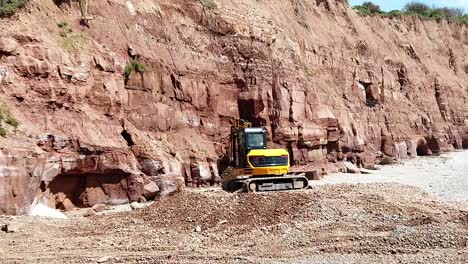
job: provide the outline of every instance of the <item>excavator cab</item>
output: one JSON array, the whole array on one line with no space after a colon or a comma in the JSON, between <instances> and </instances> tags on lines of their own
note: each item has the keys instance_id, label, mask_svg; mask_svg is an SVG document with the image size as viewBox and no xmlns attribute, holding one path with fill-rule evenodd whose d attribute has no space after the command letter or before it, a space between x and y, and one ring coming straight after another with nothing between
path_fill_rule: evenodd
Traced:
<instances>
[{"instance_id":1,"label":"excavator cab","mask_svg":"<svg viewBox=\"0 0 468 264\"><path fill-rule=\"evenodd\" d=\"M231 128L229 148L230 168L227 173L223 178L223 189L230 191L235 191L239 190L248 191L268 191L298 189L302 189L308 187L308 181L304 176L288 175L290 166L289 157L289 153L284 149L267 149L267 130L263 127L252 127L250 123L244 120L235 120L232 124Z\"/></svg>"},{"instance_id":2,"label":"excavator cab","mask_svg":"<svg viewBox=\"0 0 468 264\"><path fill-rule=\"evenodd\" d=\"M279 175L288 173L289 167L289 155L287 151L283 149L267 149L267 140L266 129L262 127L256 128L252 128L249 123L242 121L244 125L239 127L235 126L231 126L231 140L230 147L231 166L236 169L238 174L246 174L255 176L260 175Z\"/></svg>"}]
</instances>

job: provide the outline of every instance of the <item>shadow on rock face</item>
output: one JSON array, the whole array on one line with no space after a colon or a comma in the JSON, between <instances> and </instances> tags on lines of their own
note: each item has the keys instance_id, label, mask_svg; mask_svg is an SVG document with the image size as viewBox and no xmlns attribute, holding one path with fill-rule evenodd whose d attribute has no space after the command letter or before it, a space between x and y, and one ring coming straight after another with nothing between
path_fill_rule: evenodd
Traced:
<instances>
[{"instance_id":1,"label":"shadow on rock face","mask_svg":"<svg viewBox=\"0 0 468 264\"><path fill-rule=\"evenodd\" d=\"M418 141L416 150L417 154L417 156L426 156L431 154L431 152L427 143L426 140L422 139Z\"/></svg>"},{"instance_id":2,"label":"shadow on rock face","mask_svg":"<svg viewBox=\"0 0 468 264\"><path fill-rule=\"evenodd\" d=\"M426 156L434 154L437 154L441 152L441 147L437 138L433 136L429 136L422 139L420 139L417 143L417 149L416 147L417 156Z\"/></svg>"},{"instance_id":3,"label":"shadow on rock face","mask_svg":"<svg viewBox=\"0 0 468 264\"><path fill-rule=\"evenodd\" d=\"M468 138L464 138L466 139L463 139L462 144L462 148L464 149L468 149Z\"/></svg>"}]
</instances>

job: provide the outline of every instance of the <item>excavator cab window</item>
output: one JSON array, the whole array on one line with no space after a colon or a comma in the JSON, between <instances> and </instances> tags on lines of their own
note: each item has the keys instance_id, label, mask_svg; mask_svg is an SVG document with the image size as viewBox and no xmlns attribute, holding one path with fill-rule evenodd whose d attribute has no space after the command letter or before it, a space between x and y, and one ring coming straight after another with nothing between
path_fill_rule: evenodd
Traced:
<instances>
[{"instance_id":1,"label":"excavator cab window","mask_svg":"<svg viewBox=\"0 0 468 264\"><path fill-rule=\"evenodd\" d=\"M266 137L265 133L261 132L263 133L246 133L246 147L248 150L255 149L266 149Z\"/></svg>"},{"instance_id":2,"label":"excavator cab window","mask_svg":"<svg viewBox=\"0 0 468 264\"><path fill-rule=\"evenodd\" d=\"M247 156L251 149L266 149L267 147L266 129L262 127L263 128L239 127L239 125L231 126L230 145L230 164L237 168L245 168L247 165Z\"/></svg>"}]
</instances>

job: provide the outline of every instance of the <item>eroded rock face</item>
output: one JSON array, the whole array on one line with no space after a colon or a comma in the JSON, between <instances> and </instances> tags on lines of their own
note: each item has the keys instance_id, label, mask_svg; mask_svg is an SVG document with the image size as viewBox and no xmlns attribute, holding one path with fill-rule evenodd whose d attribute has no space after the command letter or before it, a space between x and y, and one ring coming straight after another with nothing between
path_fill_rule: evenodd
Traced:
<instances>
[{"instance_id":1,"label":"eroded rock face","mask_svg":"<svg viewBox=\"0 0 468 264\"><path fill-rule=\"evenodd\" d=\"M148 195L148 179L158 185L158 195L171 194L184 189L184 184L195 187L219 182L218 161L222 158L228 139L230 118L242 118L267 128L270 146L289 149L294 164L317 167L318 171L334 168L329 163L349 161L358 167L372 166L375 158L384 155L399 158L414 157L467 146L468 125L466 55L468 51L467 26L442 21L402 18L360 17L342 0L314 1L305 6L298 1L243 1L242 5L226 0L217 0L217 9L205 9L199 1L94 1L89 12L100 19L89 20L89 27L79 25L74 7L60 9L52 1L40 0L31 3L28 12L19 12L17 20L0 24L0 96L21 123L20 132L35 139L27 144L41 148L39 157L32 151L23 152L10 147L1 162L0 181L6 183L0 193L2 213L23 213L38 190L43 194L51 190L46 186L59 177L94 178L98 183L86 183L85 203L89 205L103 200L121 202ZM73 33L62 38L61 29L49 21L68 21ZM137 61L145 70L134 70L125 75L125 67ZM13 127L6 125L9 140L15 135ZM38 176L27 178L34 170ZM54 202L51 192L46 200ZM42 180L45 186L38 188Z\"/></svg>"},{"instance_id":2,"label":"eroded rock face","mask_svg":"<svg viewBox=\"0 0 468 264\"><path fill-rule=\"evenodd\" d=\"M47 161L42 176L42 186L38 193L36 199L40 199L50 201L51 197L56 197L47 205L58 208L92 207L98 204L120 204L143 200L152 199L159 194L158 184L149 177L165 174L158 170L154 171L155 174L146 174L139 170L147 167L147 162L140 164L134 154L129 150L87 145L73 140L66 139L60 150L53 153ZM41 141L41 146L45 149L55 144L45 144ZM50 141L56 142L56 136L49 136ZM143 170L147 173L152 171Z\"/></svg>"},{"instance_id":3,"label":"eroded rock face","mask_svg":"<svg viewBox=\"0 0 468 264\"><path fill-rule=\"evenodd\" d=\"M0 138L1 147L0 148L0 214L6 214L11 215L28 213L31 205L41 181L41 175L46 159L46 154L29 142L22 142L18 145L11 141Z\"/></svg>"},{"instance_id":4,"label":"eroded rock face","mask_svg":"<svg viewBox=\"0 0 468 264\"><path fill-rule=\"evenodd\" d=\"M156 171L153 175L148 176L140 171L141 166L132 151L123 149L88 145L65 137L49 135L38 137L36 141L31 140L27 141L1 139L1 142L11 146L7 148L1 148L0 163L1 183L0 196L3 200L0 204L1 214L25 214L29 212L29 208L33 202L38 202L53 208L67 211L77 207L92 207L99 204L120 204L152 199L159 195L169 195L183 190L184 179L180 174L174 174L174 169L166 167L166 170L173 174L167 175L160 171ZM29 147L29 149L23 149L16 146L16 144ZM41 147L33 146L35 142Z\"/></svg>"}]
</instances>

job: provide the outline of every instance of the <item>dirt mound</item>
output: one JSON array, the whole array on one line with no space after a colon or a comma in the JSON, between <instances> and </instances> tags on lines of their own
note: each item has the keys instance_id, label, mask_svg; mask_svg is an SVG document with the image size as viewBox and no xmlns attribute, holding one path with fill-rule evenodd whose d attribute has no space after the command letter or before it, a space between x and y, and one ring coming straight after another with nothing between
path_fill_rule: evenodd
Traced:
<instances>
[{"instance_id":1,"label":"dirt mound","mask_svg":"<svg viewBox=\"0 0 468 264\"><path fill-rule=\"evenodd\" d=\"M129 215L128 218L139 217L150 223L152 227L173 227L185 229L193 229L194 225L199 225L204 229L209 229L217 226L221 223L228 226L232 226L248 230L256 228L260 226L267 226L282 223L288 223L297 218L308 209L311 205L317 201L317 194L313 192L297 193L237 194L226 194L218 192L214 194L195 192L189 192L181 193L175 196L159 200L155 205L142 212L138 212L133 215Z\"/></svg>"},{"instance_id":2,"label":"dirt mound","mask_svg":"<svg viewBox=\"0 0 468 264\"><path fill-rule=\"evenodd\" d=\"M237 194L229 194L219 190L189 191L165 198L161 198L152 206L144 210L133 212L127 215L109 216L112 220L130 222L136 219L141 219L154 228L170 228L186 230L192 230L198 225L205 230L216 228L220 225L243 229L247 231L260 227L266 227L286 223L305 221L326 221L335 217L339 223L355 223L361 225L367 224L372 225L376 219L406 226L418 226L459 220L463 223L463 213L449 214L444 210L433 206L435 201L421 203L423 197L429 196L417 188L394 184L373 184L381 191L377 192L369 192L369 187L365 185L350 185L322 186L314 190L291 192ZM389 194L386 192L395 192L398 188L398 194ZM379 229L380 225L376 225L375 229Z\"/></svg>"}]
</instances>

